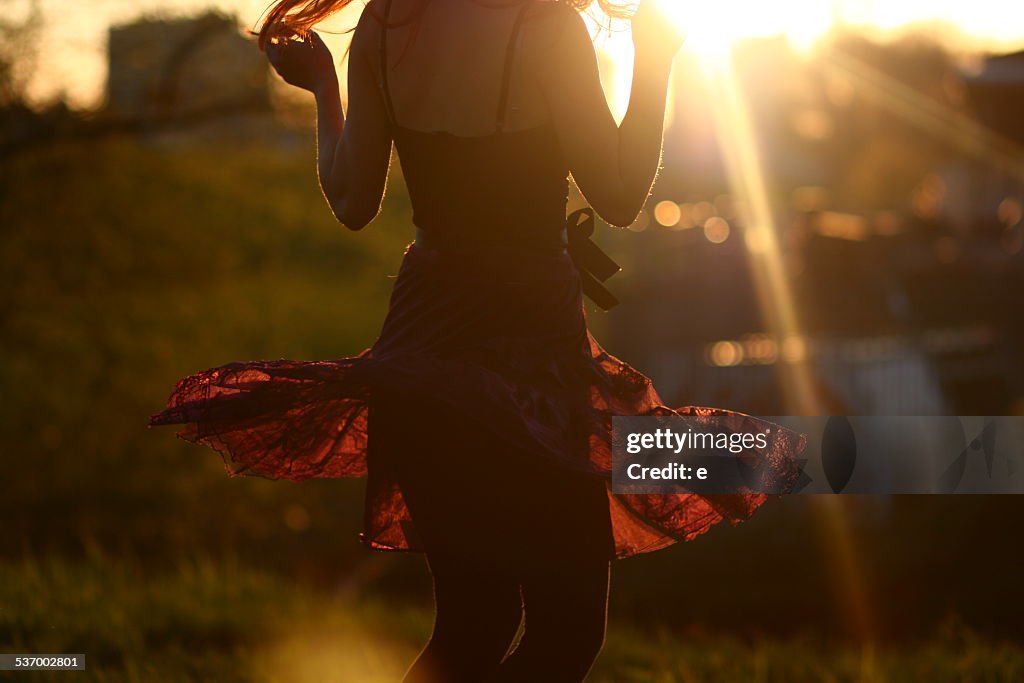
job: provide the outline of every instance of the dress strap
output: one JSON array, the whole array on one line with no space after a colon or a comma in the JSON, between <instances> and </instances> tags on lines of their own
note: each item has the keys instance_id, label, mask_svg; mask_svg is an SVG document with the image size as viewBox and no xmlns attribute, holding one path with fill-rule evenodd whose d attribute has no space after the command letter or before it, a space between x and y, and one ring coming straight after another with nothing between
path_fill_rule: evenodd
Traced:
<instances>
[{"instance_id":1,"label":"dress strap","mask_svg":"<svg viewBox=\"0 0 1024 683\"><path fill-rule=\"evenodd\" d=\"M532 0L522 0L522 6L517 14L506 50L506 56L503 73L497 115L497 132L502 132L506 121L507 105L516 45L521 26L527 10L532 4Z\"/></svg>"},{"instance_id":2,"label":"dress strap","mask_svg":"<svg viewBox=\"0 0 1024 683\"><path fill-rule=\"evenodd\" d=\"M380 56L380 85L383 95L388 118L392 126L397 125L394 108L391 96L388 78L387 39L390 13L392 4L392 0L385 0L384 5L383 19L379 44Z\"/></svg>"}]
</instances>

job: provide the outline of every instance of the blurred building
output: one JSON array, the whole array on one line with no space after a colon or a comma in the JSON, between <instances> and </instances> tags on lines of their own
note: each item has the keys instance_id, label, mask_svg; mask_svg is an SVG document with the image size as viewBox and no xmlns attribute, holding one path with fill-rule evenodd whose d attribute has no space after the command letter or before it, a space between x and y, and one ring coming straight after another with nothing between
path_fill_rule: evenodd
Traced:
<instances>
[{"instance_id":1,"label":"blurred building","mask_svg":"<svg viewBox=\"0 0 1024 683\"><path fill-rule=\"evenodd\" d=\"M979 73L969 75L966 79L972 105L981 117L998 133L1024 147L1024 125L1021 115L1024 110L1024 50L1012 54L993 56L986 59Z\"/></svg>"},{"instance_id":2,"label":"blurred building","mask_svg":"<svg viewBox=\"0 0 1024 683\"><path fill-rule=\"evenodd\" d=\"M984 60L978 71L965 74L964 81L966 103L975 118L983 124L984 130L972 136L979 147L979 154L971 158L956 159L941 170L945 197L942 216L954 225L959 233L984 231L998 236L1019 222L1024 202L1024 73L1024 52L994 56ZM1013 240L1013 233L1003 236Z\"/></svg>"},{"instance_id":3,"label":"blurred building","mask_svg":"<svg viewBox=\"0 0 1024 683\"><path fill-rule=\"evenodd\" d=\"M269 74L265 60L252 41L242 35L234 18L212 12L197 17L170 19L147 19L111 28L109 33L107 107L113 115L137 118L168 118L206 112L269 110L270 98Z\"/></svg>"}]
</instances>

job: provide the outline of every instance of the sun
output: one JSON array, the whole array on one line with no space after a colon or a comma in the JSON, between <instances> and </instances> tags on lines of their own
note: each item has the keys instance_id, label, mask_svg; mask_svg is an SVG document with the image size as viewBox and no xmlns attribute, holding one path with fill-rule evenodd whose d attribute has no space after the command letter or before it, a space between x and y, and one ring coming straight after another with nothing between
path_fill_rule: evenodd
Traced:
<instances>
[{"instance_id":1,"label":"sun","mask_svg":"<svg viewBox=\"0 0 1024 683\"><path fill-rule=\"evenodd\" d=\"M656 2L668 20L680 27L687 34L682 52L698 57L707 74L716 74L722 71L735 43L746 38L777 35L783 35L793 48L804 54L835 24L832 4L826 0L776 0L757 2L749 0L639 0ZM595 39L595 44L606 64L603 71L609 106L617 121L621 121L627 108L631 85L634 48L629 30L602 31L604 16L595 10L594 16L585 15Z\"/></svg>"},{"instance_id":2,"label":"sun","mask_svg":"<svg viewBox=\"0 0 1024 683\"><path fill-rule=\"evenodd\" d=\"M703 58L720 58L729 53L733 44L738 40L756 32L758 27L749 7L739 12L727 2L706 2L697 3L678 0L660 0L659 4L661 9L672 22L686 32L685 49Z\"/></svg>"},{"instance_id":3,"label":"sun","mask_svg":"<svg viewBox=\"0 0 1024 683\"><path fill-rule=\"evenodd\" d=\"M703 58L717 59L729 54L733 45L740 39L759 36L784 35L796 49L806 50L832 26L834 19L830 4L821 0L773 0L769 2L752 2L748 0L715 0L708 2L694 2L690 0L655 0L667 17L686 32L685 49Z\"/></svg>"}]
</instances>

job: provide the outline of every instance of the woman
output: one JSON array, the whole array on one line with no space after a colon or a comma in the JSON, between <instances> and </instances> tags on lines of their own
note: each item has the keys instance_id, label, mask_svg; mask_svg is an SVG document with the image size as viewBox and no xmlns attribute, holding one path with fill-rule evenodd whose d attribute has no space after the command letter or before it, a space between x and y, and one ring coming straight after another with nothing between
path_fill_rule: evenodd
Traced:
<instances>
[{"instance_id":1,"label":"woman","mask_svg":"<svg viewBox=\"0 0 1024 683\"><path fill-rule=\"evenodd\" d=\"M368 475L363 542L376 549L425 551L434 582L436 621L432 636L405 681L581 681L603 643L610 561L692 538L723 519L735 523L751 515L765 496L613 495L609 492L611 415L670 415L646 377L606 353L586 331L582 292L607 305L609 296L589 271L584 248L567 250L566 207L568 174L600 216L619 227L634 221L649 194L659 164L668 79L682 36L650 0L643 0L632 18L635 59L631 101L621 125L616 125L602 92L593 45L579 12L593 1L370 0L355 29L349 54L347 112L343 111L332 56L311 27L350 0L282 1L273 8L259 37L269 60L285 81L315 93L318 113L318 172L323 193L340 223L359 231L376 217L384 194L392 145L396 145L414 210L416 241L407 249L379 340L359 357L316 362L286 361L236 363L199 373L180 382L155 424L185 424L182 436L221 451L232 473L294 479ZM794 435L781 431L769 449L780 479L795 480L792 455L801 447ZM691 414L746 418L720 410L686 409ZM524 636L511 646L525 612ZM607 13L622 11L600 0Z\"/></svg>"}]
</instances>

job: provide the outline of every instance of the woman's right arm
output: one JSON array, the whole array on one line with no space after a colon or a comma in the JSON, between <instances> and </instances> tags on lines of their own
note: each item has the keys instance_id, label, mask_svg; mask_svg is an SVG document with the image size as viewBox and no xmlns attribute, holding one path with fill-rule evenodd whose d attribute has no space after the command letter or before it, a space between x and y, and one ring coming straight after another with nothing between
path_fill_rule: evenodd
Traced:
<instances>
[{"instance_id":1,"label":"woman's right arm","mask_svg":"<svg viewBox=\"0 0 1024 683\"><path fill-rule=\"evenodd\" d=\"M635 52L632 86L628 108L620 126L616 124L610 111L601 85L596 55L590 34L581 16L570 8L560 5L540 71L541 83L563 152L578 188L597 213L611 225L626 226L635 220L649 195L660 164L668 84L673 58L682 41L681 32L670 29L649 0L643 0L633 22Z\"/></svg>"},{"instance_id":2,"label":"woman's right arm","mask_svg":"<svg viewBox=\"0 0 1024 683\"><path fill-rule=\"evenodd\" d=\"M285 26L278 31L279 37L266 45L267 58L286 82L314 93L317 105L317 172L323 193L334 215L343 225L352 230L362 230L379 212L386 186L392 147L392 137L384 102L375 77L372 62L376 45L366 33L373 28L369 11L364 11L353 36L349 56L348 84L349 104L347 115L342 106L338 81L331 53L320 37L312 31L303 39L296 39Z\"/></svg>"}]
</instances>

